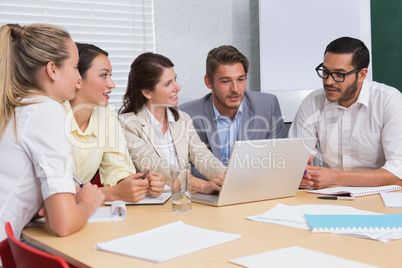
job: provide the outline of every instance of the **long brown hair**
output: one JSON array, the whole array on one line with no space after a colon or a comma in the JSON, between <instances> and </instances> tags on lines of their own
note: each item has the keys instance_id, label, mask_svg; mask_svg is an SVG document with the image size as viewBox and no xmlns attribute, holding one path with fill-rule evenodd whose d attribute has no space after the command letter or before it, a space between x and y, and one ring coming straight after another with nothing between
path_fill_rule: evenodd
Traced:
<instances>
[{"instance_id":1,"label":"long brown hair","mask_svg":"<svg viewBox=\"0 0 402 268\"><path fill-rule=\"evenodd\" d=\"M162 55L154 53L148 52L140 55L133 61L128 78L128 83L126 92L123 98L123 105L118 112L123 113L134 112L136 115L143 107L147 101L146 97L142 94L142 90L146 89L154 92L156 84L158 84L165 68L170 68L174 66L170 59ZM179 119L179 115L177 107L169 107L176 121Z\"/></svg>"},{"instance_id":2,"label":"long brown hair","mask_svg":"<svg viewBox=\"0 0 402 268\"><path fill-rule=\"evenodd\" d=\"M63 63L69 56L66 40L71 37L68 32L56 26L48 24L32 24L23 27L17 24L7 24L0 27L0 119L0 138L2 137L10 121L14 121L14 129L16 132L15 115L15 108L32 104L32 102L23 102L23 98L40 95L46 95L39 80L39 72L48 62L52 62L58 67L62 67Z\"/></svg>"}]
</instances>

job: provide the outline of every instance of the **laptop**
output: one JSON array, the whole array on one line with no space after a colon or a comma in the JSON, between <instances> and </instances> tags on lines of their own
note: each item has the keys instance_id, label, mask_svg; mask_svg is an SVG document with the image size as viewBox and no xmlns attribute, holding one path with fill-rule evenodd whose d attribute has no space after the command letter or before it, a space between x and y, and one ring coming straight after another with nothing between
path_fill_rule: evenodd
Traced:
<instances>
[{"instance_id":1,"label":"laptop","mask_svg":"<svg viewBox=\"0 0 402 268\"><path fill-rule=\"evenodd\" d=\"M210 195L198 193L192 193L191 198L193 202L216 206L221 206L272 199L295 196L297 192L307 164L309 156L315 151L316 137L310 138L298 138L242 141L236 141L233 148L223 184L219 195Z\"/></svg>"}]
</instances>

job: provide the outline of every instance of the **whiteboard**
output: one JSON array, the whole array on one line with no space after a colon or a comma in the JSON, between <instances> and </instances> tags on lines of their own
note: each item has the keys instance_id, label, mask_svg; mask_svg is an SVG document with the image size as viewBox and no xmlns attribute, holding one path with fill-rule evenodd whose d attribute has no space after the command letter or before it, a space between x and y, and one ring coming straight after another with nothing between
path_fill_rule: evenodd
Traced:
<instances>
[{"instance_id":1,"label":"whiteboard","mask_svg":"<svg viewBox=\"0 0 402 268\"><path fill-rule=\"evenodd\" d=\"M292 122L300 104L304 97L314 90L322 87L322 81L317 75L314 69L323 61L323 54L326 47L331 41L343 36L349 36L362 40L371 52L370 0L260 0L259 4L260 10L260 66L261 92L267 92L275 94L278 98L285 122ZM368 79L371 79L371 70L369 69Z\"/></svg>"}]
</instances>

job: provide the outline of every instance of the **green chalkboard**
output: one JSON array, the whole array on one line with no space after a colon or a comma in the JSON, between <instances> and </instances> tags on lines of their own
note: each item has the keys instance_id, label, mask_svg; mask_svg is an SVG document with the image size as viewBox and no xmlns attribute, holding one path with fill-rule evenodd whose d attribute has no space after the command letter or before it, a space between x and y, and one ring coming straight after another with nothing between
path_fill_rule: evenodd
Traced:
<instances>
[{"instance_id":1,"label":"green chalkboard","mask_svg":"<svg viewBox=\"0 0 402 268\"><path fill-rule=\"evenodd\" d=\"M401 91L402 91L402 0L371 0L371 21L372 43L372 58L373 80L379 82L381 82L394 87Z\"/></svg>"}]
</instances>

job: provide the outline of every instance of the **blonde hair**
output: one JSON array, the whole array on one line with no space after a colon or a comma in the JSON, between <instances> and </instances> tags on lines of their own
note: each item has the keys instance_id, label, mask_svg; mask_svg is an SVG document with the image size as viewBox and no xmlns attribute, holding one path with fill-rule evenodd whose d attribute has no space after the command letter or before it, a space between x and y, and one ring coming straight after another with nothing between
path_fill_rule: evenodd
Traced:
<instances>
[{"instance_id":1,"label":"blonde hair","mask_svg":"<svg viewBox=\"0 0 402 268\"><path fill-rule=\"evenodd\" d=\"M63 63L69 56L66 40L71 38L67 31L56 26L48 24L34 24L23 26L16 24L7 24L0 27L0 128L0 139L11 120L14 124L14 129L16 132L15 115L15 108L32 104L32 102L23 102L23 98L46 94L42 88L39 79L39 71L51 61L58 67L62 67Z\"/></svg>"}]
</instances>

